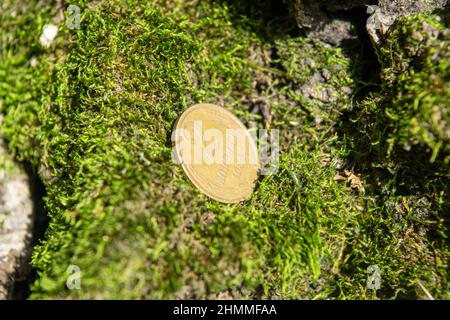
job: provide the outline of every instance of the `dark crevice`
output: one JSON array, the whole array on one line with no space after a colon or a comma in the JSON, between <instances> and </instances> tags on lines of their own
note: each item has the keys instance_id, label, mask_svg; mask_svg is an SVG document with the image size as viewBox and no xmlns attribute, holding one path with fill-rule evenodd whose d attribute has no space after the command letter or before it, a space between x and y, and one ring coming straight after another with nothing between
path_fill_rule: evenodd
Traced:
<instances>
[{"instance_id":1,"label":"dark crevice","mask_svg":"<svg viewBox=\"0 0 450 320\"><path fill-rule=\"evenodd\" d=\"M31 265L31 255L35 246L42 240L47 229L49 221L49 218L46 213L44 206L44 198L46 194L45 187L42 181L32 165L28 164L24 164L25 171L29 178L29 182L30 192L32 196L33 208L33 216L32 235L25 261L21 262L24 264L20 267L20 273L16 278L13 284L13 287L11 291L11 298L17 300L23 300L28 298L31 293L31 285L37 278L37 271Z\"/></svg>"}]
</instances>

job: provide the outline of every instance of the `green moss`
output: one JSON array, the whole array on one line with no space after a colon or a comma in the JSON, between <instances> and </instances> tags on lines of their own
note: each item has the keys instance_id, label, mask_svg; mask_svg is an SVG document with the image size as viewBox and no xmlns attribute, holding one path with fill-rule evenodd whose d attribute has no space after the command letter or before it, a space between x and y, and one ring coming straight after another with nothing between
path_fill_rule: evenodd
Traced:
<instances>
[{"instance_id":1,"label":"green moss","mask_svg":"<svg viewBox=\"0 0 450 320\"><path fill-rule=\"evenodd\" d=\"M341 49L328 48L324 44L301 37L287 38L275 41L278 57L277 61L286 73L283 77L284 89L288 88L287 96L296 103L295 108L291 108L289 113L295 121L306 118L311 121L315 121L318 126L330 125L334 123L341 111L346 110L349 106L351 101L350 96L354 85L352 60L343 54Z\"/></svg>"},{"instance_id":2,"label":"green moss","mask_svg":"<svg viewBox=\"0 0 450 320\"><path fill-rule=\"evenodd\" d=\"M39 44L39 32L52 13L51 7L40 7L32 2L19 6L13 1L2 1L2 12L0 16L1 31L0 74L0 108L6 115L4 120L6 124L12 123L14 130L10 125L3 126L2 131L7 135L12 150L21 148L22 152L17 154L20 160L25 159L37 164L39 145L37 138L40 132L38 115L42 97L47 98L45 84L50 81L49 74L52 63L55 59L55 55L49 54ZM38 65L32 68L31 63L34 58Z\"/></svg>"},{"instance_id":3,"label":"green moss","mask_svg":"<svg viewBox=\"0 0 450 320\"><path fill-rule=\"evenodd\" d=\"M449 75L448 26L439 14L412 16L400 19L390 30L379 50L381 66L381 89L371 93L344 117L340 119L343 139L347 144L347 148L343 150L355 168L365 175L370 187L369 193L373 196L374 209L368 209L373 213L361 221L362 230L361 235L368 239L355 246L349 257L349 265L357 265L369 259L380 264L396 264L395 268L385 271L385 277L391 285L389 294L399 297L414 297L408 288L425 284L425 288L435 287L437 278L443 291L435 290L432 295L448 296L445 286L448 276L446 268L449 256L447 231L449 219L448 191L450 186L449 173L448 107L450 102L448 89ZM358 246L367 241L377 243L377 246L369 245L360 250Z\"/></svg>"},{"instance_id":4,"label":"green moss","mask_svg":"<svg viewBox=\"0 0 450 320\"><path fill-rule=\"evenodd\" d=\"M2 15L3 58L0 67L2 110L5 116L2 132L19 159L25 159L39 169L47 190L45 202L51 221L45 237L33 253L33 265L38 269L39 277L32 289L34 298L210 298L226 295L237 298L334 298L373 298L377 294L366 287L367 265L378 263L383 272L383 289L377 295L386 298L395 297L398 290L417 296L415 282L423 276L426 285L437 298L445 294L445 276L432 269L436 265L425 258L434 248L423 235L419 252L409 253L416 242L404 235L404 225L394 224L399 211L380 204L370 190L367 195L336 179L349 152L339 140L339 133L334 129L341 113L350 107L353 87L352 62L340 50L330 49L319 43L278 31L277 37L267 37L266 21L236 14L236 8L224 2L203 2L193 7L180 1L155 1L145 2L101 1L82 8L81 30L70 30L61 24L58 37L49 49L41 48L36 42L44 24L51 22L55 11L36 8L20 15L20 19ZM282 129L280 168L275 175L261 177L251 200L238 205L225 205L209 200L190 184L180 167L171 162L170 136L174 122L186 108L197 102L210 102L225 106L249 125ZM81 267L81 290L70 290L66 287L67 269L72 264ZM406 224L419 227L430 220L429 214L419 218L405 209ZM250 111L261 104L269 108L271 117ZM18 26L30 24L30 32L21 38ZM447 265L440 246L435 244L441 258L439 272ZM38 57L39 64L32 69L29 62L32 56ZM401 237L406 244L403 251L395 248ZM436 202L428 210L442 210ZM405 198L396 196L395 203L401 203ZM440 279L435 284L428 280L434 277ZM385 230L393 236L382 237ZM249 7L263 9L249 2ZM264 12L257 16L271 18Z\"/></svg>"}]
</instances>

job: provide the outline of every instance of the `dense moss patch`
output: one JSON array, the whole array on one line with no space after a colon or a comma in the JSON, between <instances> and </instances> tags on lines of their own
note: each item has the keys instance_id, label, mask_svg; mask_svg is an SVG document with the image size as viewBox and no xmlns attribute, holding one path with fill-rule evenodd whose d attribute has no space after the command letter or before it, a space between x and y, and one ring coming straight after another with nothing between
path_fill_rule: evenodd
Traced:
<instances>
[{"instance_id":1,"label":"dense moss patch","mask_svg":"<svg viewBox=\"0 0 450 320\"><path fill-rule=\"evenodd\" d=\"M101 1L82 5L81 30L70 30L60 21L59 35L49 49L41 47L38 42L42 27L61 13L61 9L34 4L17 17L2 14L2 58L0 64L0 97L5 118L1 131L18 159L30 161L39 171L47 188L46 205L51 221L44 241L34 250L33 265L39 270L39 278L33 286L32 298L210 298L218 297L349 298L395 297L399 295L424 296L418 281L438 298L446 294L446 230L441 215L445 207L445 182L421 196L394 193L387 178L382 184L390 194L384 198L379 195L373 171L362 177L353 171L361 169L352 163L353 153L363 142L337 130L347 111L355 112L352 101L358 83L352 60L343 51L302 37L287 24L272 37L273 22L279 20L251 1L247 5L258 14L245 15L230 1L205 1L193 6L180 1L156 1ZM261 177L252 199L239 205L225 205L209 200L189 183L180 167L172 163L170 137L174 121L187 107L199 101L223 105L241 118L250 127L281 129L281 154L277 174ZM378 265L382 272L382 291L372 291L366 287L368 265ZM80 291L66 288L69 265L79 265L82 274ZM7 1L7 13L17 7ZM24 24L30 27L27 34L19 30ZM39 62L32 67L32 57ZM345 174L347 181L337 178Z\"/></svg>"}]
</instances>

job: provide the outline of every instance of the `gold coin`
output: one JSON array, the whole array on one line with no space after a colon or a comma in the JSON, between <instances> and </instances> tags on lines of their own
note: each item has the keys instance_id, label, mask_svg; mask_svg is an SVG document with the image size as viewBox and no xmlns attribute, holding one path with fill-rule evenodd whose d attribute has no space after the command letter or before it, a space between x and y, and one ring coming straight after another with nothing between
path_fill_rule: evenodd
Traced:
<instances>
[{"instance_id":1,"label":"gold coin","mask_svg":"<svg viewBox=\"0 0 450 320\"><path fill-rule=\"evenodd\" d=\"M187 109L176 122L172 138L174 145L174 159L181 165L191 182L206 195L215 200L225 203L236 203L248 199L252 194L260 166L258 153L255 140L239 119L230 112L223 108L212 104L197 104Z\"/></svg>"}]
</instances>

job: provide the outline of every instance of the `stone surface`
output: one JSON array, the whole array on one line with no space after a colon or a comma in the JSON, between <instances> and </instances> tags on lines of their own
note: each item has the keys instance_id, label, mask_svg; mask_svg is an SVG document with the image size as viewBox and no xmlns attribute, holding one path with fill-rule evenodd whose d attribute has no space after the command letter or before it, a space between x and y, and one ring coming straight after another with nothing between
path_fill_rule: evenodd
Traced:
<instances>
[{"instance_id":1,"label":"stone surface","mask_svg":"<svg viewBox=\"0 0 450 320\"><path fill-rule=\"evenodd\" d=\"M370 37L374 43L378 43L383 36L398 17L406 15L430 11L437 8L442 8L447 5L448 0L384 0L372 1L372 5L368 5L369 1L355 0L340 1L312 0L294 0L292 5L295 18L299 27L304 30L308 37L316 38L336 46L341 44L344 40L354 38L351 23L342 19L342 12L356 8L361 8L366 9L367 19L366 27Z\"/></svg>"},{"instance_id":2,"label":"stone surface","mask_svg":"<svg viewBox=\"0 0 450 320\"><path fill-rule=\"evenodd\" d=\"M331 21L333 14L337 11L342 11L364 6L368 2L363 0L330 1L324 0L294 0L293 5L295 17L300 28L307 28L316 31L320 30L325 25Z\"/></svg>"},{"instance_id":3,"label":"stone surface","mask_svg":"<svg viewBox=\"0 0 450 320\"><path fill-rule=\"evenodd\" d=\"M6 152L3 141L0 140L0 299L8 299L12 297L14 281L20 280L26 277L29 267L27 262L30 256L33 224L33 205L30 187L29 178L22 168L12 161L10 157Z\"/></svg>"}]
</instances>

